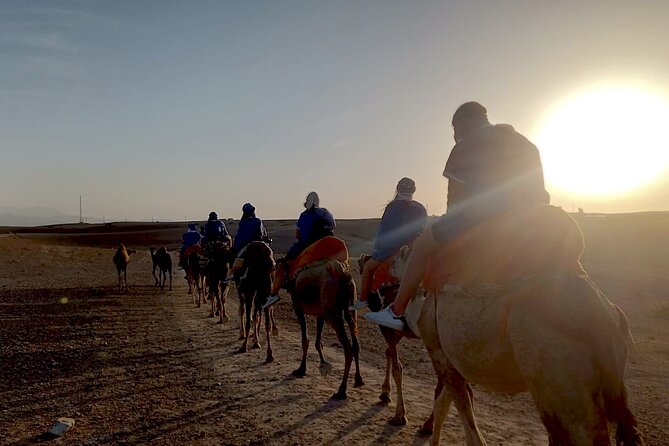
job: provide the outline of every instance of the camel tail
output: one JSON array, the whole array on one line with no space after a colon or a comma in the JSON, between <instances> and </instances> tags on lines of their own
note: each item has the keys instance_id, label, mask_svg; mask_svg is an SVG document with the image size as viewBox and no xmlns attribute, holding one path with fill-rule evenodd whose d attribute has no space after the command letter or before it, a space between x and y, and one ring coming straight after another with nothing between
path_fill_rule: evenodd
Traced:
<instances>
[{"instance_id":1,"label":"camel tail","mask_svg":"<svg viewBox=\"0 0 669 446\"><path fill-rule=\"evenodd\" d=\"M631 412L628 406L626 389L621 377L616 377L611 384L615 384L616 388L605 391L603 396L605 409L608 419L617 425L616 434L616 445L627 446L641 446L645 444L638 428L637 422L634 416Z\"/></svg>"}]
</instances>

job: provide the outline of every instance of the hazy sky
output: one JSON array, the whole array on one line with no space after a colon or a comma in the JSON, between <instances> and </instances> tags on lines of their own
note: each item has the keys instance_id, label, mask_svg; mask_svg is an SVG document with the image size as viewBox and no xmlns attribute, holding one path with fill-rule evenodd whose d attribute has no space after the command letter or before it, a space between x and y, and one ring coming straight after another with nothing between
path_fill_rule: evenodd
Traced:
<instances>
[{"instance_id":1,"label":"hazy sky","mask_svg":"<svg viewBox=\"0 0 669 446\"><path fill-rule=\"evenodd\" d=\"M83 195L85 215L112 218L203 219L213 209L223 216L239 216L242 203L252 201L262 218L297 217L307 191L318 190L323 204L339 218L378 217L399 178L407 175L417 181L416 199L426 204L431 215L444 213L447 182L440 174L453 144L450 118L458 104L475 99L487 106L492 121L510 123L533 140L549 107L575 90L604 78L652 84L661 90L669 88L669 1L639 1L346 1L58 1L3 0L0 15L0 206L49 206L77 215L79 195ZM590 211L669 210L669 171L661 181L635 195L605 199L566 196L551 190L555 203L570 208L573 203Z\"/></svg>"}]
</instances>

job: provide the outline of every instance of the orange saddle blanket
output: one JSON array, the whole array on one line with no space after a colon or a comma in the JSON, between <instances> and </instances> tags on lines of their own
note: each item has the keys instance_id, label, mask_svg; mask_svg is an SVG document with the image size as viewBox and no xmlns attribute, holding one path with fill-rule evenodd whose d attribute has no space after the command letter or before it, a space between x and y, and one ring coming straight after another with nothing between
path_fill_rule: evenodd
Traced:
<instances>
[{"instance_id":1,"label":"orange saddle blanket","mask_svg":"<svg viewBox=\"0 0 669 446\"><path fill-rule=\"evenodd\" d=\"M183 257L187 257L192 254L202 252L202 247L198 244L194 245L192 245L184 249L183 253Z\"/></svg>"},{"instance_id":2,"label":"orange saddle blanket","mask_svg":"<svg viewBox=\"0 0 669 446\"><path fill-rule=\"evenodd\" d=\"M525 209L510 211L499 215L471 229L454 241L445 245L430 258L423 282L425 289L436 290L447 284L460 285L476 283L494 283L501 284L517 278L549 273L566 272L580 274L585 274L579 261L584 248L583 236L577 223L562 209L548 205L537 205Z\"/></svg>"},{"instance_id":3,"label":"orange saddle blanket","mask_svg":"<svg viewBox=\"0 0 669 446\"><path fill-rule=\"evenodd\" d=\"M291 262L290 267L289 277L294 278L298 272L313 263L324 260L337 260L341 262L348 262L349 257L347 247L344 241L334 236L327 236L315 242L304 250L298 257Z\"/></svg>"}]
</instances>

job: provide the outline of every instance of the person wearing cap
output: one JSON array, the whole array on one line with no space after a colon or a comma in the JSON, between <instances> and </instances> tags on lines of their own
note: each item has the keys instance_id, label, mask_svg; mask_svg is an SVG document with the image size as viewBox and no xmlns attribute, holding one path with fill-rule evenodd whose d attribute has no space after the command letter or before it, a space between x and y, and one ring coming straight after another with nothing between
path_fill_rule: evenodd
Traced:
<instances>
[{"instance_id":1,"label":"person wearing cap","mask_svg":"<svg viewBox=\"0 0 669 446\"><path fill-rule=\"evenodd\" d=\"M255 207L249 203L245 203L242 208L242 216L240 220L238 229L234 239L233 250L234 254L237 256L243 248L253 241L262 241L268 235L262 221L255 215Z\"/></svg>"},{"instance_id":2,"label":"person wearing cap","mask_svg":"<svg viewBox=\"0 0 669 446\"><path fill-rule=\"evenodd\" d=\"M416 189L415 183L412 179L404 177L397 184L393 200L388 203L384 210L375 240L374 249L370 259L364 264L360 297L358 301L349 308L353 310L358 310L368 306L367 300L370 293L375 271L386 261L399 251L402 246L409 244L424 231L427 219L427 213L425 207L420 203L413 200L413 195Z\"/></svg>"},{"instance_id":3,"label":"person wearing cap","mask_svg":"<svg viewBox=\"0 0 669 446\"><path fill-rule=\"evenodd\" d=\"M447 213L414 242L396 299L392 305L381 311L366 313L365 318L372 322L399 330L404 328L403 316L408 304L415 294L424 276L429 257L443 245L453 241L469 229L502 213L510 210L538 204L549 204L550 198L544 186L543 170L539 153L535 145L509 125L503 124L494 125L489 122L486 108L476 102L469 102L460 106L454 114L452 124L456 143L449 157L443 174L448 180Z\"/></svg>"},{"instance_id":4,"label":"person wearing cap","mask_svg":"<svg viewBox=\"0 0 669 446\"><path fill-rule=\"evenodd\" d=\"M178 267L181 268L183 267L184 254L189 247L195 246L199 244L202 237L200 233L198 232L196 224L192 223L188 225L187 231L183 234L182 239L182 245L180 251Z\"/></svg>"},{"instance_id":5,"label":"person wearing cap","mask_svg":"<svg viewBox=\"0 0 669 446\"><path fill-rule=\"evenodd\" d=\"M310 192L307 196L304 203L305 210L300 215L297 222L295 235L296 241L291 247L284 259L288 261L295 259L306 248L316 241L330 235L334 235L334 230L336 226L335 220L332 214L325 208L320 207L320 200L319 195L315 192ZM269 297L263 308L267 308L280 300L279 296L274 295Z\"/></svg>"}]
</instances>

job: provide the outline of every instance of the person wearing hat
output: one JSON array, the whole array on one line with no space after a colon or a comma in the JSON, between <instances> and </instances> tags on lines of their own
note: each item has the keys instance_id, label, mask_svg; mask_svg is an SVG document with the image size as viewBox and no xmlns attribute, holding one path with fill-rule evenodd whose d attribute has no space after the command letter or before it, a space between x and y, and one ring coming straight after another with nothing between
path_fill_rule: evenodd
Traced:
<instances>
[{"instance_id":1,"label":"person wearing hat","mask_svg":"<svg viewBox=\"0 0 669 446\"><path fill-rule=\"evenodd\" d=\"M427 213L425 207L420 203L413 200L413 195L416 189L415 183L412 179L404 177L397 184L393 200L388 203L384 210L375 240L374 249L370 259L365 262L362 275L361 293L358 301L349 310L358 310L368 306L368 297L370 293L375 271L387 260L397 253L402 246L409 244L424 231L427 220Z\"/></svg>"},{"instance_id":2,"label":"person wearing hat","mask_svg":"<svg viewBox=\"0 0 669 446\"><path fill-rule=\"evenodd\" d=\"M415 294L424 276L429 257L445 244L453 241L470 229L504 212L537 204L548 204L551 198L545 189L542 164L538 150L535 145L509 125L503 124L494 125L489 122L486 108L476 102L467 102L459 107L454 114L452 122L455 144L448 159L443 175L448 179L447 213L415 241L394 303L382 311L366 313L366 320L399 330L404 328L403 316L407 306Z\"/></svg>"},{"instance_id":3,"label":"person wearing hat","mask_svg":"<svg viewBox=\"0 0 669 446\"><path fill-rule=\"evenodd\" d=\"M256 215L254 206L249 203L245 203L242 208L242 216L240 220L238 229L234 239L233 250L236 257L249 243L255 241L263 241L267 234L267 233L262 221Z\"/></svg>"},{"instance_id":4,"label":"person wearing hat","mask_svg":"<svg viewBox=\"0 0 669 446\"><path fill-rule=\"evenodd\" d=\"M198 231L196 224L192 223L188 224L188 228L186 232L182 235L182 245L180 251L179 261L178 266L180 269L183 268L183 263L184 255L187 249L200 243L202 237Z\"/></svg>"},{"instance_id":5,"label":"person wearing hat","mask_svg":"<svg viewBox=\"0 0 669 446\"><path fill-rule=\"evenodd\" d=\"M303 251L313 243L327 236L334 235L334 230L336 223L332 214L325 208L320 207L320 200L319 195L315 192L310 192L307 196L304 203L305 210L300 215L297 222L295 236L297 240L291 247L284 259L288 261L295 259ZM270 296L263 307L266 308L279 301L279 296Z\"/></svg>"}]
</instances>

